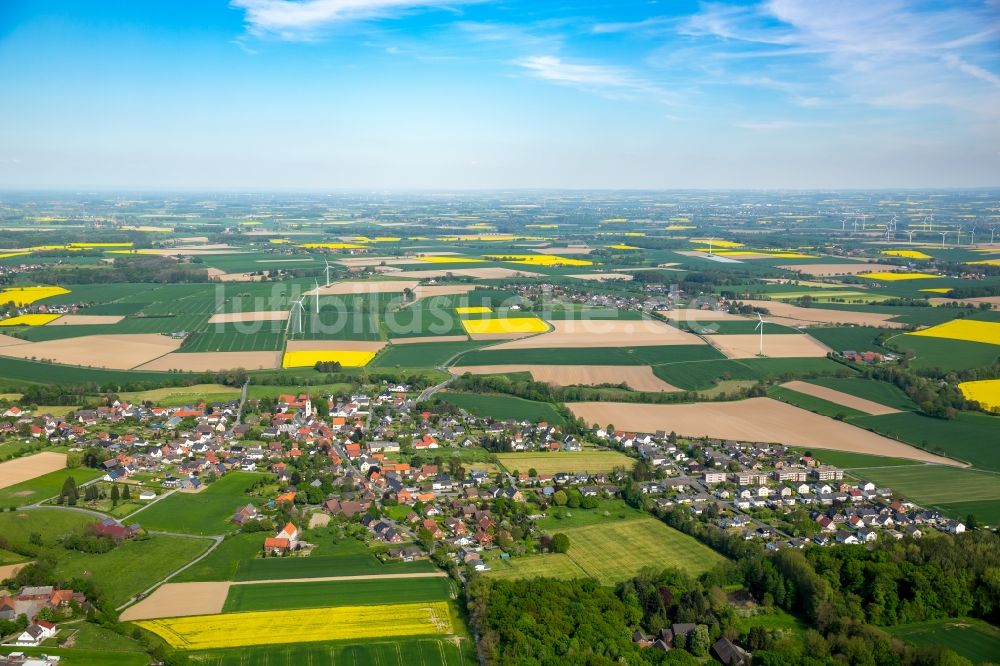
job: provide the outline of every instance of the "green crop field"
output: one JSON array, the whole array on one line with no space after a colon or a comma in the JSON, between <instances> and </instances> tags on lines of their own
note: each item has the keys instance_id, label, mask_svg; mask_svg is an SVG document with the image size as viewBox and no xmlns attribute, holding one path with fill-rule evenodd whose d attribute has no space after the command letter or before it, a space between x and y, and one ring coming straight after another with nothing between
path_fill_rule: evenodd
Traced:
<instances>
[{"instance_id":1,"label":"green crop field","mask_svg":"<svg viewBox=\"0 0 1000 666\"><path fill-rule=\"evenodd\" d=\"M231 586L222 612L236 612L365 605L393 603L429 602L449 599L451 593L449 579L442 576L431 578L390 579L371 579L352 581L326 581L303 583L279 583L235 585Z\"/></svg>"},{"instance_id":2,"label":"green crop field","mask_svg":"<svg viewBox=\"0 0 1000 666\"><path fill-rule=\"evenodd\" d=\"M916 405L912 401L901 389L890 383L873 380L858 378L825 377L808 380L810 383L840 391L844 393L865 399L893 408L905 411L916 409Z\"/></svg>"},{"instance_id":3,"label":"green crop field","mask_svg":"<svg viewBox=\"0 0 1000 666\"><path fill-rule=\"evenodd\" d=\"M208 315L172 315L168 316L130 316L115 324L81 325L71 325L63 326L55 325L28 327L22 330L22 337L33 342L71 338L88 335L135 334L190 332L202 329L207 325Z\"/></svg>"},{"instance_id":4,"label":"green crop field","mask_svg":"<svg viewBox=\"0 0 1000 666\"><path fill-rule=\"evenodd\" d=\"M774 386L768 389L767 396L825 416L836 418L844 418L867 415L864 412L829 401L799 392L780 386Z\"/></svg>"},{"instance_id":5,"label":"green crop field","mask_svg":"<svg viewBox=\"0 0 1000 666\"><path fill-rule=\"evenodd\" d=\"M866 351L881 351L880 347L876 345L874 341L877 336L884 332L897 333L898 331L891 329L856 326L815 326L804 329L810 335L832 349L841 352L849 350L861 352Z\"/></svg>"},{"instance_id":6,"label":"green crop field","mask_svg":"<svg viewBox=\"0 0 1000 666\"><path fill-rule=\"evenodd\" d=\"M148 529L196 534L215 535L234 530L235 526L230 523L229 519L237 509L251 501L244 493L261 475L245 472L230 472L198 493L188 493L176 492L137 514L136 519Z\"/></svg>"},{"instance_id":7,"label":"green crop field","mask_svg":"<svg viewBox=\"0 0 1000 666\"><path fill-rule=\"evenodd\" d=\"M26 506L58 495L67 477L73 477L78 485L99 477L103 473L96 469L80 467L71 469L60 469L12 486L0 489L0 507L15 506Z\"/></svg>"},{"instance_id":8,"label":"green crop field","mask_svg":"<svg viewBox=\"0 0 1000 666\"><path fill-rule=\"evenodd\" d=\"M807 450L822 463L845 469L860 469L874 467L916 465L923 464L918 461L856 453L812 448ZM807 449L800 447L794 447L804 453Z\"/></svg>"},{"instance_id":9,"label":"green crop field","mask_svg":"<svg viewBox=\"0 0 1000 666\"><path fill-rule=\"evenodd\" d=\"M937 368L947 371L973 368L991 365L1000 357L1000 345L912 335L898 335L887 341L887 346L913 352L914 356L909 365L915 369L924 369Z\"/></svg>"},{"instance_id":10,"label":"green crop field","mask_svg":"<svg viewBox=\"0 0 1000 666\"><path fill-rule=\"evenodd\" d=\"M480 416L487 416L500 420L512 420L535 422L543 421L557 425L562 424L564 420L551 403L532 401L517 397L499 394L482 394L447 392L440 392L435 395L436 398Z\"/></svg>"},{"instance_id":11,"label":"green crop field","mask_svg":"<svg viewBox=\"0 0 1000 666\"><path fill-rule=\"evenodd\" d=\"M949 619L940 620L890 627L886 629L891 634L919 646L946 646L976 664L995 662L1000 652L1000 629L981 620L969 618Z\"/></svg>"},{"instance_id":12,"label":"green crop field","mask_svg":"<svg viewBox=\"0 0 1000 666\"><path fill-rule=\"evenodd\" d=\"M213 324L187 338L179 351L184 352L230 352L253 351L276 351L284 348L286 322L261 322L259 331L250 333L245 332L251 324Z\"/></svg>"},{"instance_id":13,"label":"green crop field","mask_svg":"<svg viewBox=\"0 0 1000 666\"><path fill-rule=\"evenodd\" d=\"M1000 417L974 413L961 413L953 420L938 419L912 412L902 412L880 416L867 416L851 419L851 423L936 453L942 452L946 455L968 463L985 470L1000 471Z\"/></svg>"},{"instance_id":14,"label":"green crop field","mask_svg":"<svg viewBox=\"0 0 1000 666\"><path fill-rule=\"evenodd\" d=\"M757 332L757 320L749 320L743 321L708 321L695 324L691 322L680 322L678 327L682 330L691 330L697 333L714 334L718 335L753 334ZM799 330L786 326L772 323L766 327L766 334L802 334ZM696 321L697 314L690 316Z\"/></svg>"},{"instance_id":15,"label":"green crop field","mask_svg":"<svg viewBox=\"0 0 1000 666\"><path fill-rule=\"evenodd\" d=\"M436 367L442 365L458 354L481 347L485 343L479 342L430 342L399 345L392 345L386 348L369 364L369 368L405 368Z\"/></svg>"},{"instance_id":16,"label":"green crop field","mask_svg":"<svg viewBox=\"0 0 1000 666\"><path fill-rule=\"evenodd\" d=\"M380 340L380 326L378 313L343 312L324 310L317 316L315 312L306 312L302 319L304 332L295 334L295 339L328 340Z\"/></svg>"},{"instance_id":17,"label":"green crop field","mask_svg":"<svg viewBox=\"0 0 1000 666\"><path fill-rule=\"evenodd\" d=\"M441 335L466 335L461 323L461 318L457 315L453 306L445 306L439 298L420 300L417 304L394 311L386 312L382 318L382 323L389 338L419 337Z\"/></svg>"},{"instance_id":18,"label":"green crop field","mask_svg":"<svg viewBox=\"0 0 1000 666\"><path fill-rule=\"evenodd\" d=\"M693 361L706 361L725 358L720 352L707 345L679 345L635 347L584 348L496 349L486 349L468 352L457 359L451 364L464 366L475 365L519 364L570 365L652 365Z\"/></svg>"},{"instance_id":19,"label":"green crop field","mask_svg":"<svg viewBox=\"0 0 1000 666\"><path fill-rule=\"evenodd\" d=\"M694 575L702 574L725 559L694 539L650 517L611 524L601 524L562 530L570 539L570 549L566 555L545 554L493 561L494 570L489 574L508 578L518 578L539 575L562 577L576 577L581 575L574 568L606 585L610 585L633 576L644 567L678 567Z\"/></svg>"},{"instance_id":20,"label":"green crop field","mask_svg":"<svg viewBox=\"0 0 1000 666\"><path fill-rule=\"evenodd\" d=\"M413 639L402 638L363 642L308 643L241 648L191 653L192 661L203 666L301 666L305 664L345 664L351 666L467 666L477 663L473 656L465 653L471 650L464 640L461 648L452 641L443 639Z\"/></svg>"},{"instance_id":21,"label":"green crop field","mask_svg":"<svg viewBox=\"0 0 1000 666\"><path fill-rule=\"evenodd\" d=\"M973 501L979 502L1000 500L1000 476L994 473L937 465L909 465L878 468L858 469L851 472L852 476L875 483L878 487L890 487L898 494L925 506L934 506Z\"/></svg>"},{"instance_id":22,"label":"green crop field","mask_svg":"<svg viewBox=\"0 0 1000 666\"><path fill-rule=\"evenodd\" d=\"M946 502L935 505L942 512L957 519L964 520L970 515L974 516L979 523L995 528L1000 526L1000 499L995 500L970 501L962 502Z\"/></svg>"},{"instance_id":23,"label":"green crop field","mask_svg":"<svg viewBox=\"0 0 1000 666\"><path fill-rule=\"evenodd\" d=\"M436 571L435 565L425 560L410 562L399 562L383 563L370 553L360 553L349 555L324 556L316 555L304 558L279 558L257 559L242 561L237 568L235 580L240 581L263 580L288 580L292 579L337 576L372 575L395 573L416 573Z\"/></svg>"},{"instance_id":24,"label":"green crop field","mask_svg":"<svg viewBox=\"0 0 1000 666\"><path fill-rule=\"evenodd\" d=\"M826 358L762 358L733 360L725 359L701 362L677 363L654 365L653 371L656 376L681 389L694 390L710 388L718 381L741 380L757 380L783 378L791 379L822 375L855 374L854 371L841 364Z\"/></svg>"},{"instance_id":25,"label":"green crop field","mask_svg":"<svg viewBox=\"0 0 1000 666\"><path fill-rule=\"evenodd\" d=\"M17 384L27 383L34 384L72 385L94 383L101 387L115 387L132 383L148 383L154 385L161 385L174 382L177 378L175 374L162 372L126 371L96 369L26 360L4 357L0 357L0 380L9 380Z\"/></svg>"},{"instance_id":26,"label":"green crop field","mask_svg":"<svg viewBox=\"0 0 1000 666\"><path fill-rule=\"evenodd\" d=\"M635 460L615 451L586 449L579 452L553 452L505 453L497 455L498 461L509 471L517 470L524 473L533 468L540 474L554 474L560 472L574 473L583 471L591 473L604 473L612 471L615 467L632 468Z\"/></svg>"}]
</instances>

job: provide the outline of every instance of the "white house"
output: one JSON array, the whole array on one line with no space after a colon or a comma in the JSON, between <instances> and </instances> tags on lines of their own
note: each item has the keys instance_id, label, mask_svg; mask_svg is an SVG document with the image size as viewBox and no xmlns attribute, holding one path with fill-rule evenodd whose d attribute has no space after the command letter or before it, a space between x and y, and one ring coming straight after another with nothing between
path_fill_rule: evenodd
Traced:
<instances>
[{"instance_id":1,"label":"white house","mask_svg":"<svg viewBox=\"0 0 1000 666\"><path fill-rule=\"evenodd\" d=\"M45 621L39 621L28 626L15 640L15 645L19 646L32 647L38 646L43 641L56 635L56 625Z\"/></svg>"}]
</instances>

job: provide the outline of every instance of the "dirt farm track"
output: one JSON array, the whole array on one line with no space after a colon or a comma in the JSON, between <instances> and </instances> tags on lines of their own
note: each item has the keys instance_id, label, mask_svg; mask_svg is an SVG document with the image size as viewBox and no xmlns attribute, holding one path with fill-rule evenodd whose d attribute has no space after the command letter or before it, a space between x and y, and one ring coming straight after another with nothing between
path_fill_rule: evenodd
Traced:
<instances>
[{"instance_id":1,"label":"dirt farm track","mask_svg":"<svg viewBox=\"0 0 1000 666\"><path fill-rule=\"evenodd\" d=\"M648 405L632 403L594 402L567 403L568 407L588 424L614 424L617 429L642 432L675 431L680 435L762 442L772 442L908 459L957 466L962 464L857 427L768 398L753 398L741 401L667 405Z\"/></svg>"}]
</instances>

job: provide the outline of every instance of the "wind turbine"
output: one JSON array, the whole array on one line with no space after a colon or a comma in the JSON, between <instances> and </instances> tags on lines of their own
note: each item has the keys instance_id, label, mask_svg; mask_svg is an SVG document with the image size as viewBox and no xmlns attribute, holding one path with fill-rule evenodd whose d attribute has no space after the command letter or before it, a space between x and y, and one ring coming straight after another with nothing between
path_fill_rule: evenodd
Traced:
<instances>
[{"instance_id":1,"label":"wind turbine","mask_svg":"<svg viewBox=\"0 0 1000 666\"><path fill-rule=\"evenodd\" d=\"M325 268L326 282L326 286L329 286L331 282L330 278L330 274L331 266L325 258Z\"/></svg>"},{"instance_id":2,"label":"wind turbine","mask_svg":"<svg viewBox=\"0 0 1000 666\"><path fill-rule=\"evenodd\" d=\"M759 312L755 314L757 314L759 322L755 329L759 329L760 335L759 356L764 356L763 352L764 326L762 326L766 323L774 323L763 319Z\"/></svg>"},{"instance_id":3,"label":"wind turbine","mask_svg":"<svg viewBox=\"0 0 1000 666\"><path fill-rule=\"evenodd\" d=\"M297 329L297 331L292 331L293 335L296 333L303 334L302 322L302 318L304 311L303 300L304 302L304 297L301 298L293 303L293 310L295 310Z\"/></svg>"},{"instance_id":4,"label":"wind turbine","mask_svg":"<svg viewBox=\"0 0 1000 666\"><path fill-rule=\"evenodd\" d=\"M973 226L970 232L970 245L975 245L975 236L976 226Z\"/></svg>"},{"instance_id":5,"label":"wind turbine","mask_svg":"<svg viewBox=\"0 0 1000 666\"><path fill-rule=\"evenodd\" d=\"M996 229L996 227L992 227L994 228L991 228L991 239L990 243L992 244L994 241L994 236Z\"/></svg>"},{"instance_id":6,"label":"wind turbine","mask_svg":"<svg viewBox=\"0 0 1000 666\"><path fill-rule=\"evenodd\" d=\"M956 245L960 245L961 243L961 239L963 228L964 227L960 226L959 227L956 233L957 235Z\"/></svg>"},{"instance_id":7,"label":"wind turbine","mask_svg":"<svg viewBox=\"0 0 1000 666\"><path fill-rule=\"evenodd\" d=\"M315 290L314 289L315 301L315 310L317 317L320 310L320 293L319 289L318 280L314 280Z\"/></svg>"},{"instance_id":8,"label":"wind turbine","mask_svg":"<svg viewBox=\"0 0 1000 666\"><path fill-rule=\"evenodd\" d=\"M946 236L948 233L948 231L941 231L943 232L939 232L942 236L942 248L946 247L945 246L945 242Z\"/></svg>"},{"instance_id":9,"label":"wind turbine","mask_svg":"<svg viewBox=\"0 0 1000 666\"><path fill-rule=\"evenodd\" d=\"M909 242L912 243L913 234L916 233L912 230L907 230L906 234L907 233L909 237Z\"/></svg>"},{"instance_id":10,"label":"wind turbine","mask_svg":"<svg viewBox=\"0 0 1000 666\"><path fill-rule=\"evenodd\" d=\"M709 244L708 255L712 256L713 247L712 242L713 244L714 237L712 237L708 239L708 246Z\"/></svg>"}]
</instances>

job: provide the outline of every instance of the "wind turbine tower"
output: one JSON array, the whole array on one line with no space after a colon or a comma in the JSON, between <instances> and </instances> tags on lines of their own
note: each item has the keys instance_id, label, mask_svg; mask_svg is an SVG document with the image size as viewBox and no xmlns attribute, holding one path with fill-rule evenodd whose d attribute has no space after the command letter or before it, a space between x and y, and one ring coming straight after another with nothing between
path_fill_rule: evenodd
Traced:
<instances>
[{"instance_id":1,"label":"wind turbine tower","mask_svg":"<svg viewBox=\"0 0 1000 666\"><path fill-rule=\"evenodd\" d=\"M764 356L763 348L764 332L764 323L773 323L763 319L759 312L757 314L759 322L756 329L760 331L759 356Z\"/></svg>"},{"instance_id":2,"label":"wind turbine tower","mask_svg":"<svg viewBox=\"0 0 1000 666\"><path fill-rule=\"evenodd\" d=\"M331 282L330 278L330 274L331 266L328 260L325 260L325 270L326 282L326 286L329 286Z\"/></svg>"}]
</instances>

